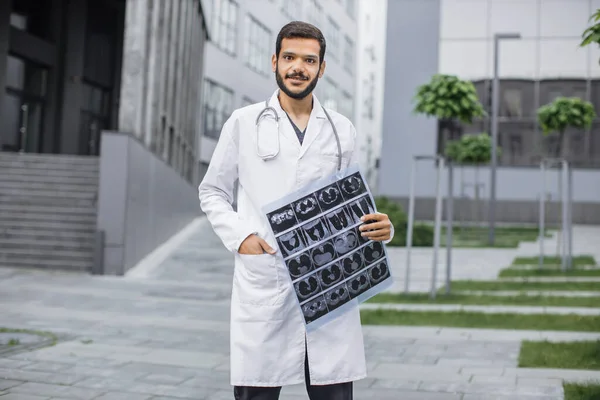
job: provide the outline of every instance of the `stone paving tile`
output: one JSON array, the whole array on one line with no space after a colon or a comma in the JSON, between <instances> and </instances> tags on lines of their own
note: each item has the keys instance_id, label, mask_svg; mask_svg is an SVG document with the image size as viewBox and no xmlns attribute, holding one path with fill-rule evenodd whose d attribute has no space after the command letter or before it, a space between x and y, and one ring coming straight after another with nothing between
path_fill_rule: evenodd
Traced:
<instances>
[{"instance_id":1,"label":"stone paving tile","mask_svg":"<svg viewBox=\"0 0 600 400\"><path fill-rule=\"evenodd\" d=\"M114 392L109 392L111 393L106 393L94 398L94 400L150 400L151 396L143 394L139 394L120 392L122 393Z\"/></svg>"},{"instance_id":2,"label":"stone paving tile","mask_svg":"<svg viewBox=\"0 0 600 400\"><path fill-rule=\"evenodd\" d=\"M47 400L51 399L50 397L43 395L42 396L25 394L19 393L7 393L9 394L4 394L0 396L0 400ZM55 397L54 399L59 399Z\"/></svg>"},{"instance_id":3,"label":"stone paving tile","mask_svg":"<svg viewBox=\"0 0 600 400\"><path fill-rule=\"evenodd\" d=\"M13 380L4 379L0 379L0 392L4 391L22 384L24 383L23 381Z\"/></svg>"},{"instance_id":4,"label":"stone paving tile","mask_svg":"<svg viewBox=\"0 0 600 400\"><path fill-rule=\"evenodd\" d=\"M10 389L10 393L18 393L51 396L60 396L70 398L75 398L81 400L91 400L105 392L107 390L98 389L98 390L87 388L81 388L72 386L56 385L44 383L31 382L27 382L23 384Z\"/></svg>"}]
</instances>

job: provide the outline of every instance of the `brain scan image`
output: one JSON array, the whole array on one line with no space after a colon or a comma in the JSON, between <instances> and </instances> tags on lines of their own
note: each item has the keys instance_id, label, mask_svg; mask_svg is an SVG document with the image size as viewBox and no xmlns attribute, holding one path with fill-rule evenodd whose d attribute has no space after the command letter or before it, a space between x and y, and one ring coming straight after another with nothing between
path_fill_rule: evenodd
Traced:
<instances>
[{"instance_id":1,"label":"brain scan image","mask_svg":"<svg viewBox=\"0 0 600 400\"><path fill-rule=\"evenodd\" d=\"M328 288L340 282L343 278L342 268L336 263L319 270L316 274L318 276L322 289Z\"/></svg>"},{"instance_id":2,"label":"brain scan image","mask_svg":"<svg viewBox=\"0 0 600 400\"><path fill-rule=\"evenodd\" d=\"M343 197L347 200L349 200L362 194L366 192L366 188L361 176L357 173L346 178L340 181L339 185L341 189Z\"/></svg>"},{"instance_id":3,"label":"brain scan image","mask_svg":"<svg viewBox=\"0 0 600 400\"><path fill-rule=\"evenodd\" d=\"M304 317L307 324L315 320L324 315L328 312L327 306L325 298L322 295L306 303L301 306Z\"/></svg>"},{"instance_id":4,"label":"brain scan image","mask_svg":"<svg viewBox=\"0 0 600 400\"><path fill-rule=\"evenodd\" d=\"M304 222L318 215L322 212L320 208L317 200L314 194L313 194L299 200L293 204L293 208L296 216L299 222Z\"/></svg>"},{"instance_id":5,"label":"brain scan image","mask_svg":"<svg viewBox=\"0 0 600 400\"><path fill-rule=\"evenodd\" d=\"M351 225L350 219L345 209L344 208L340 208L330 213L325 216L326 219L329 224L330 229L333 234L340 232L347 228Z\"/></svg>"},{"instance_id":6,"label":"brain scan image","mask_svg":"<svg viewBox=\"0 0 600 400\"><path fill-rule=\"evenodd\" d=\"M302 279L294 284L295 289L298 297L301 301L305 300L317 294L322 290L319 284L319 280L315 274L302 278Z\"/></svg>"},{"instance_id":7,"label":"brain scan image","mask_svg":"<svg viewBox=\"0 0 600 400\"><path fill-rule=\"evenodd\" d=\"M301 277L313 271L314 267L309 255L308 253L303 253L299 255L289 259L286 262L290 275L292 279L296 279Z\"/></svg>"},{"instance_id":8,"label":"brain scan image","mask_svg":"<svg viewBox=\"0 0 600 400\"><path fill-rule=\"evenodd\" d=\"M317 197L322 210L325 211L331 209L336 206L344 202L341 192L337 184L333 184L323 189L317 193Z\"/></svg>"},{"instance_id":9,"label":"brain scan image","mask_svg":"<svg viewBox=\"0 0 600 400\"><path fill-rule=\"evenodd\" d=\"M326 242L321 245L314 247L311 251L311 257L314 264L318 267L322 266L332 261L336 258L336 254L334 246L331 242Z\"/></svg>"},{"instance_id":10,"label":"brain scan image","mask_svg":"<svg viewBox=\"0 0 600 400\"><path fill-rule=\"evenodd\" d=\"M305 238L307 239L307 245L309 246L320 242L328 238L330 235L329 229L324 219L318 219L305 224L302 228L305 234Z\"/></svg>"},{"instance_id":11,"label":"brain scan image","mask_svg":"<svg viewBox=\"0 0 600 400\"><path fill-rule=\"evenodd\" d=\"M348 288L347 289L346 283L343 283L331 289L325 293L325 299L327 304L327 308L331 311L337 308L346 303L351 299Z\"/></svg>"},{"instance_id":12,"label":"brain scan image","mask_svg":"<svg viewBox=\"0 0 600 400\"><path fill-rule=\"evenodd\" d=\"M356 201L351 203L347 206L352 219L354 224L361 222L360 218L366 214L370 214L375 212L372 202L368 196L364 196Z\"/></svg>"},{"instance_id":13,"label":"brain scan image","mask_svg":"<svg viewBox=\"0 0 600 400\"><path fill-rule=\"evenodd\" d=\"M341 264L343 268L343 272L346 278L348 278L355 274L365 267L361 251L357 251L348 256L342 260Z\"/></svg>"},{"instance_id":14,"label":"brain scan image","mask_svg":"<svg viewBox=\"0 0 600 400\"><path fill-rule=\"evenodd\" d=\"M390 276L389 270L385 259L369 269L368 272L370 281L373 286L379 283Z\"/></svg>"},{"instance_id":15,"label":"brain scan image","mask_svg":"<svg viewBox=\"0 0 600 400\"><path fill-rule=\"evenodd\" d=\"M286 257L295 253L303 250L306 246L302 233L302 231L298 229L286 233L277 238L278 243L284 257Z\"/></svg>"},{"instance_id":16,"label":"brain scan image","mask_svg":"<svg viewBox=\"0 0 600 400\"><path fill-rule=\"evenodd\" d=\"M346 282L350 293L350 297L354 298L366 291L371 287L369 276L367 272L364 272L357 275Z\"/></svg>"},{"instance_id":17,"label":"brain scan image","mask_svg":"<svg viewBox=\"0 0 600 400\"><path fill-rule=\"evenodd\" d=\"M289 229L295 226L298 222L291 206L286 206L267 215L268 220L273 231L276 234L280 233Z\"/></svg>"},{"instance_id":18,"label":"brain scan image","mask_svg":"<svg viewBox=\"0 0 600 400\"><path fill-rule=\"evenodd\" d=\"M383 246L381 242L375 241L371 241L369 244L362 248L364 259L367 265L372 263L383 257L384 253Z\"/></svg>"},{"instance_id":19,"label":"brain scan image","mask_svg":"<svg viewBox=\"0 0 600 400\"><path fill-rule=\"evenodd\" d=\"M356 248L358 244L358 236L354 230L349 230L337 236L333 240L335 249L338 255L346 254Z\"/></svg>"}]
</instances>

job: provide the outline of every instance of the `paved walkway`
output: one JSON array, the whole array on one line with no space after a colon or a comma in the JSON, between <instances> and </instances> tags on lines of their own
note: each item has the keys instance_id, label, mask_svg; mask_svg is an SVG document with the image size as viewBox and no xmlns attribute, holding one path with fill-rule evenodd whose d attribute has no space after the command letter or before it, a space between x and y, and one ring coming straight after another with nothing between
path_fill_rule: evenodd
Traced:
<instances>
[{"instance_id":1,"label":"paved walkway","mask_svg":"<svg viewBox=\"0 0 600 400\"><path fill-rule=\"evenodd\" d=\"M600 316L600 304L599 308L583 307L559 307L537 306L518 306L496 305L470 305L448 304L406 304L384 303L366 303L359 306L363 309L381 309L411 311L444 311L448 312L461 311L465 311L492 314L502 313L515 314L537 314L570 315L568 314L581 315Z\"/></svg>"},{"instance_id":2,"label":"paved walkway","mask_svg":"<svg viewBox=\"0 0 600 400\"><path fill-rule=\"evenodd\" d=\"M0 270L0 320L4 326L52 331L59 334L59 343L51 347L0 357L0 400L96 399L107 400L224 400L233 398L229 385L228 330L230 284L232 276L232 256L225 251L205 222L189 228L190 237L179 237L174 252L158 251L146 260L144 266L128 277L102 277L60 272ZM521 339L590 340L600 338L600 334L500 330L365 326L369 378L356 383L355 399L397 400L402 399L462 400L485 399L519 399L534 400L563 399L562 381L600 380L600 372L516 368ZM307 399L301 384L283 389L282 400Z\"/></svg>"}]
</instances>

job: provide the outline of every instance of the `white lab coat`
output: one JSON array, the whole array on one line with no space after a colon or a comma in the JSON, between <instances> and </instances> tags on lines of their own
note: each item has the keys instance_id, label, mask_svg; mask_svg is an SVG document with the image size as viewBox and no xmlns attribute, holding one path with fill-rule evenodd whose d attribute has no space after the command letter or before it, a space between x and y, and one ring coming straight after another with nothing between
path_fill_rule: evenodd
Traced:
<instances>
[{"instance_id":1,"label":"white lab coat","mask_svg":"<svg viewBox=\"0 0 600 400\"><path fill-rule=\"evenodd\" d=\"M225 123L205 177L199 187L200 204L216 233L225 245L236 256L232 290L230 343L231 357L231 384L239 386L283 386L304 382L305 336L308 355L311 385L324 385L358 380L366 377L366 366L359 310L354 308L318 329L307 334L300 309L280 251L275 255L240 255L237 251L241 243L252 233L256 233L273 248L277 247L266 218L261 212L261 207L317 179L335 172L337 165L337 147L334 133L316 95L302 146L279 102L275 91L268 103L277 110L280 123L280 153L274 160L265 161L257 155L255 120L265 105L264 101L236 110ZM348 166L355 152L356 132L351 122L339 113L327 110L338 130L342 151L342 167ZM261 125L261 144L270 149L277 145L273 123ZM237 212L231 207L236 179L238 179Z\"/></svg>"}]
</instances>

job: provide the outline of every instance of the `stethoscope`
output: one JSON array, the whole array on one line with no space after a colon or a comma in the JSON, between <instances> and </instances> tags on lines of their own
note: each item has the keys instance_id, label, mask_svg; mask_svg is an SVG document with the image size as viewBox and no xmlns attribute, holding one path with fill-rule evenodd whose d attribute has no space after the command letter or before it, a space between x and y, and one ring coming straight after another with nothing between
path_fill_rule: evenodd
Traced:
<instances>
[{"instance_id":1,"label":"stethoscope","mask_svg":"<svg viewBox=\"0 0 600 400\"><path fill-rule=\"evenodd\" d=\"M276 158L280 151L279 126L279 117L277 111L271 106L268 105L268 98L265 102L265 108L258 114L256 121L256 149L257 155L266 161ZM259 145L259 126L262 119L267 117L270 113L271 111L275 119L277 126L277 149L274 153L264 154L260 154ZM333 130L337 144L337 168L338 172L341 171L342 156L340 139L336 128L329 114L323 106L321 106Z\"/></svg>"}]
</instances>

